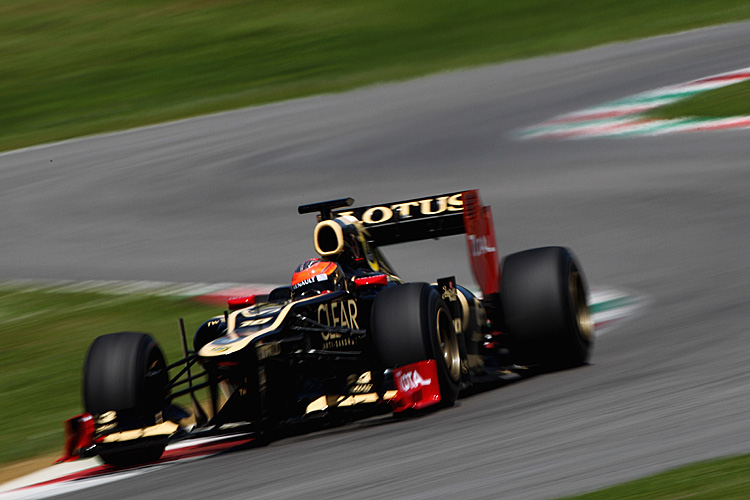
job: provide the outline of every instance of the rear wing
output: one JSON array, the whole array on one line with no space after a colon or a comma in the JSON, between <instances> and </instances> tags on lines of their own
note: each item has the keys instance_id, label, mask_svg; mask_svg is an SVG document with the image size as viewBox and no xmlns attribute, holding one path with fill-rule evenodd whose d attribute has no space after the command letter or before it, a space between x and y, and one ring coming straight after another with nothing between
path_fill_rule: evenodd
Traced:
<instances>
[{"instance_id":1,"label":"rear wing","mask_svg":"<svg viewBox=\"0 0 750 500\"><path fill-rule=\"evenodd\" d=\"M375 247L461 234L465 232L463 217L464 211L462 193L458 192L424 198L420 198L409 200L337 211L334 216L353 216L362 222L368 234L367 240Z\"/></svg>"},{"instance_id":2,"label":"rear wing","mask_svg":"<svg viewBox=\"0 0 750 500\"><path fill-rule=\"evenodd\" d=\"M375 247L461 234L466 234L469 256L473 274L485 297L498 292L500 276L499 260L496 247L494 225L490 207L481 205L478 189L396 202L335 211L331 214L336 217L345 216L352 216L361 221L366 231L367 240ZM351 205L351 199L339 200L336 208ZM309 206L306 211L317 208L317 206Z\"/></svg>"}]
</instances>

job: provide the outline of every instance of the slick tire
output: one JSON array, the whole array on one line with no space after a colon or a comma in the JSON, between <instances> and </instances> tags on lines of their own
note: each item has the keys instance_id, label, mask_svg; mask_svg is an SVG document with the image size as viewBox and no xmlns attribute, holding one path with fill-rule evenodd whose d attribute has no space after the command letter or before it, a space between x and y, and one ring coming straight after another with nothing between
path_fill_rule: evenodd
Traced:
<instances>
[{"instance_id":1,"label":"slick tire","mask_svg":"<svg viewBox=\"0 0 750 500\"><path fill-rule=\"evenodd\" d=\"M528 364L540 363L551 369L561 369L582 365L588 361L593 345L593 326L587 302L587 287L582 271L575 257L569 249L561 247L544 247L524 251L509 255L503 260L501 275L501 303L504 320L505 331L510 337L521 362Z\"/></svg>"},{"instance_id":2,"label":"slick tire","mask_svg":"<svg viewBox=\"0 0 750 500\"><path fill-rule=\"evenodd\" d=\"M121 332L99 336L90 347L84 364L83 397L86 411L96 416L112 411L117 412L117 421L127 427L139 428L154 425L154 415L166 407L168 395L168 376L164 355L154 339L149 334L134 332ZM139 440L139 442L121 446L114 446L102 449L101 456L105 462L119 466L154 461L160 457L166 445L165 440Z\"/></svg>"},{"instance_id":3,"label":"slick tire","mask_svg":"<svg viewBox=\"0 0 750 500\"><path fill-rule=\"evenodd\" d=\"M441 406L452 406L457 399L461 375L461 363L458 340L448 308L436 290L427 283L409 283L388 288L380 292L373 303L371 324L376 354L380 365L384 368L391 368L429 359L436 360L441 396Z\"/></svg>"},{"instance_id":4,"label":"slick tire","mask_svg":"<svg viewBox=\"0 0 750 500\"><path fill-rule=\"evenodd\" d=\"M110 411L134 411L144 413L160 411L166 405L168 376L166 370L165 359L155 340L149 334L134 332L120 332L101 336L96 339L90 348L84 366L84 405L88 413L98 414Z\"/></svg>"}]
</instances>

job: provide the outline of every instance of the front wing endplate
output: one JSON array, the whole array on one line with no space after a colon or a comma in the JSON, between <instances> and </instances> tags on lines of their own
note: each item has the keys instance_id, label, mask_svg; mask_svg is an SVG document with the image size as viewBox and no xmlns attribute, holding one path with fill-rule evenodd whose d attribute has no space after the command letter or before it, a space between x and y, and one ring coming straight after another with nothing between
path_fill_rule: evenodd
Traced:
<instances>
[{"instance_id":1,"label":"front wing endplate","mask_svg":"<svg viewBox=\"0 0 750 500\"><path fill-rule=\"evenodd\" d=\"M441 398L436 360L426 360L396 368L393 373L394 383L397 390L396 396L390 400L394 412L401 412L407 410L419 410L439 403Z\"/></svg>"}]
</instances>

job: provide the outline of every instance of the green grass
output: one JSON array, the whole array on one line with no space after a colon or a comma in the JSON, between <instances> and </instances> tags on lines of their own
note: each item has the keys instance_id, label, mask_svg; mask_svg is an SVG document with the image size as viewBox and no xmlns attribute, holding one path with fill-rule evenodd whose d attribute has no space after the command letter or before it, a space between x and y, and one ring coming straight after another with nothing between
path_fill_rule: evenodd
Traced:
<instances>
[{"instance_id":1,"label":"green grass","mask_svg":"<svg viewBox=\"0 0 750 500\"><path fill-rule=\"evenodd\" d=\"M692 97L652 111L649 115L653 117L670 119L675 118L691 117L714 118L750 115L750 80L740 83L700 93Z\"/></svg>"},{"instance_id":2,"label":"green grass","mask_svg":"<svg viewBox=\"0 0 750 500\"><path fill-rule=\"evenodd\" d=\"M0 150L300 96L343 90L376 82L409 78L437 71L575 49L610 42L750 18L750 4L742 0L633 0L629 2L610 0L475 0L467 3L450 0L373 0L369 1L337 0L215 0L211 1L179 0L2 0L0 10Z\"/></svg>"},{"instance_id":3,"label":"green grass","mask_svg":"<svg viewBox=\"0 0 750 500\"><path fill-rule=\"evenodd\" d=\"M750 495L750 454L718 460L705 462L673 470L653 476L626 483L595 492L578 496L568 497L564 500L671 500L678 499L703 500L746 500Z\"/></svg>"},{"instance_id":4,"label":"green grass","mask_svg":"<svg viewBox=\"0 0 750 500\"><path fill-rule=\"evenodd\" d=\"M221 312L219 308L205 306L192 301L163 297L60 292L54 289L28 290L0 289L0 409L0 464L53 452L62 452L63 438L62 421L82 412L81 385L83 363L88 347L96 336L114 331L131 330L151 332L160 343L170 363L182 357L179 337L178 318L184 317L190 346L193 332L206 319Z\"/></svg>"}]
</instances>

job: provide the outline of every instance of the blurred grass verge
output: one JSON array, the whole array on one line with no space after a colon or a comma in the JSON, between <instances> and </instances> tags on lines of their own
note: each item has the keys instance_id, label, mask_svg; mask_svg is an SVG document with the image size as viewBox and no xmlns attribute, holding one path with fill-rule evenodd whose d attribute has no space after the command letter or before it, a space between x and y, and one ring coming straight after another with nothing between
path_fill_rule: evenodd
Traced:
<instances>
[{"instance_id":1,"label":"blurred grass verge","mask_svg":"<svg viewBox=\"0 0 750 500\"><path fill-rule=\"evenodd\" d=\"M222 312L219 308L207 306L191 300L159 296L133 295L112 295L100 293L62 291L56 288L36 288L30 289L2 287L0 294L0 409L0 464L61 451L63 444L62 421L83 412L81 391L83 363L89 346L98 335L117 331L130 330L150 332L165 350L168 363L182 358L178 324L179 316L185 319L189 347L192 345L192 334L203 321Z\"/></svg>"},{"instance_id":2,"label":"blurred grass verge","mask_svg":"<svg viewBox=\"0 0 750 500\"><path fill-rule=\"evenodd\" d=\"M452 0L375 1L329 0L216 0L209 2L178 0L62 0L56 3L42 0L8 0L0 3L0 151L14 148L319 93L340 91L377 82L405 79L438 71L577 49L612 42L750 18L750 4L743 0L677 0L620 2L609 0L532 0L456 2Z\"/></svg>"},{"instance_id":3,"label":"blurred grass verge","mask_svg":"<svg viewBox=\"0 0 750 500\"><path fill-rule=\"evenodd\" d=\"M578 496L566 497L560 500L671 500L678 499L703 500L747 500L750 489L750 455L741 456L703 462L669 471L602 490Z\"/></svg>"},{"instance_id":4,"label":"blurred grass verge","mask_svg":"<svg viewBox=\"0 0 750 500\"><path fill-rule=\"evenodd\" d=\"M701 93L687 99L679 101L673 104L658 108L647 114L655 118L672 119L690 117L713 118L719 118L739 116L750 116L750 80L740 83Z\"/></svg>"}]
</instances>

